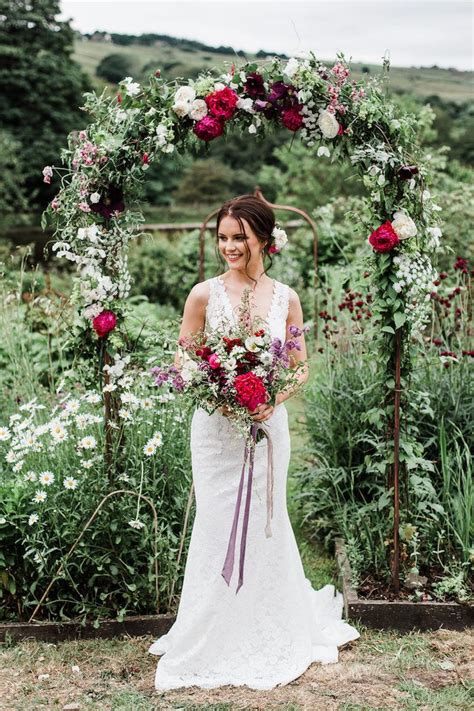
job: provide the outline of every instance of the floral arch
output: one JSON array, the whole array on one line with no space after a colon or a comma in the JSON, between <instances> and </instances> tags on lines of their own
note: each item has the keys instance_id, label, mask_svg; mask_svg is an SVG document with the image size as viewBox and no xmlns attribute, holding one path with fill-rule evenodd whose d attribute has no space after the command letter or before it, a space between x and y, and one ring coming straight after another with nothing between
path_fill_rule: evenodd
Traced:
<instances>
[{"instance_id":1,"label":"floral arch","mask_svg":"<svg viewBox=\"0 0 474 711\"><path fill-rule=\"evenodd\" d=\"M374 78L364 85L351 79L350 69L342 53L332 67L327 67L312 54L282 62L278 57L263 65L247 64L223 74L202 73L195 80L166 82L157 71L143 87L129 77L120 82L120 93L114 96L86 94L84 107L93 120L86 129L69 137L69 146L63 153L65 168L46 167L43 172L46 183L57 173L62 186L43 217L43 227L51 220L55 226L54 252L78 265L74 291L81 325L80 337L99 342L106 357L105 366L108 377L113 377L110 354L125 356L127 343L123 328L131 279L127 267L127 247L142 219L139 207L140 188L150 164L163 154L187 152L197 145L230 136L235 129L246 134L251 142L275 126L283 126L301 140L318 160L349 160L366 189L362 212L354 222L354 229L373 247L369 263L374 298L373 312L380 329L376 347L381 387L381 408L371 415L385 447L385 464L393 470L388 482L394 489L393 580L398 577L398 468L400 445L399 415L402 384L410 366L410 350L430 314L429 302L435 276L430 257L439 249L441 232L435 214L440 208L431 200L429 170L416 143L416 117L399 113L394 104L387 100L381 81ZM105 402L106 413L110 411L110 393ZM121 398L120 386L113 397Z\"/></svg>"}]
</instances>

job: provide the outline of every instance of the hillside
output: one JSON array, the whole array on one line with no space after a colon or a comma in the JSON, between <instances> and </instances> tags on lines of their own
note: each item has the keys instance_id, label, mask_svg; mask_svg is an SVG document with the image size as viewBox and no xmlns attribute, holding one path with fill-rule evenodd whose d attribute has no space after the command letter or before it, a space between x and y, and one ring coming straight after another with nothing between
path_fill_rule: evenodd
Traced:
<instances>
[{"instance_id":1,"label":"hillside","mask_svg":"<svg viewBox=\"0 0 474 711\"><path fill-rule=\"evenodd\" d=\"M194 48L183 43L171 43L165 40L158 40L151 46L145 46L141 44L119 45L103 39L87 39L79 36L75 41L74 58L92 78L96 86L100 91L107 83L96 76L95 71L101 60L106 56L112 54L122 54L130 59L132 76L140 81L158 67L168 80L178 77L195 77L201 70L219 67L224 69L234 62L237 67L245 62L241 52L232 54ZM410 92L422 98L437 95L445 101L461 102L473 100L472 88L473 72L464 72L453 69L444 69L436 67L416 67L404 68L392 66L390 70L390 91L395 92ZM355 79L381 73L382 58L379 65L352 63L352 72ZM245 58L249 61L258 60L254 54L246 53ZM328 64L334 60L326 59Z\"/></svg>"}]
</instances>

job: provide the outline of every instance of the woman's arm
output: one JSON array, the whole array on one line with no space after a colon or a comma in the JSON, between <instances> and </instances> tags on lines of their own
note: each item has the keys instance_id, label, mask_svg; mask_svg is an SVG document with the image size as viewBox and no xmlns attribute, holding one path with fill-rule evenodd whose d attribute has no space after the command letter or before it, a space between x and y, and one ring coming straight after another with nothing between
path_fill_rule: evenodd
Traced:
<instances>
[{"instance_id":1,"label":"woman's arm","mask_svg":"<svg viewBox=\"0 0 474 711\"><path fill-rule=\"evenodd\" d=\"M281 391L276 395L276 406L298 392L309 377L309 366L307 360L307 351L305 341L304 334L296 338L290 333L289 326L295 326L302 330L303 328L303 312L298 294L292 289L290 289L289 302L289 308L287 320L286 340L298 340L301 350L293 350L290 354L290 367L295 368L299 362L303 363L305 367L300 368L296 376L296 382L291 386Z\"/></svg>"},{"instance_id":2,"label":"woman's arm","mask_svg":"<svg viewBox=\"0 0 474 711\"><path fill-rule=\"evenodd\" d=\"M180 331L179 336L179 340L195 336L199 331L204 331L206 307L209 299L209 286L207 282L202 282L195 285L191 290L185 303ZM178 348L175 355L174 364L179 370L183 363L183 353L182 349Z\"/></svg>"}]
</instances>

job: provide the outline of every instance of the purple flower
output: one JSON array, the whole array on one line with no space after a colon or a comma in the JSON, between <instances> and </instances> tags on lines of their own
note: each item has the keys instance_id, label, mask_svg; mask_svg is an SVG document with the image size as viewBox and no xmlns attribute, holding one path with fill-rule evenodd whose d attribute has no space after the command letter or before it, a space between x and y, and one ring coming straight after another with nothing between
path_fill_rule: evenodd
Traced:
<instances>
[{"instance_id":1,"label":"purple flower","mask_svg":"<svg viewBox=\"0 0 474 711\"><path fill-rule=\"evenodd\" d=\"M284 98L288 95L289 89L295 89L290 85L288 85L281 81L276 81L271 86L271 91L267 98L268 101L272 102L272 103Z\"/></svg>"},{"instance_id":2,"label":"purple flower","mask_svg":"<svg viewBox=\"0 0 474 711\"><path fill-rule=\"evenodd\" d=\"M173 379L172 384L175 389L180 390L180 391L184 389L185 383L181 375L176 375Z\"/></svg>"},{"instance_id":3,"label":"purple flower","mask_svg":"<svg viewBox=\"0 0 474 711\"><path fill-rule=\"evenodd\" d=\"M296 340L291 340L291 339L285 342L285 349L288 351L292 350L296 350L300 351L301 350L301 346L300 345Z\"/></svg>"},{"instance_id":4,"label":"purple flower","mask_svg":"<svg viewBox=\"0 0 474 711\"><path fill-rule=\"evenodd\" d=\"M297 337L301 336L303 332L303 331L296 326L293 325L289 327L289 330L292 336Z\"/></svg>"}]
</instances>

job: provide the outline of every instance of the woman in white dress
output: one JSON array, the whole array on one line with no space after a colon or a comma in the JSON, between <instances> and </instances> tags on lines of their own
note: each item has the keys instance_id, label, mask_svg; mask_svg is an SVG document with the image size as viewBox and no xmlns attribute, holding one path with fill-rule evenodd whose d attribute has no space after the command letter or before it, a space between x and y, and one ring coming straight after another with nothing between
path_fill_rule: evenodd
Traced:
<instances>
[{"instance_id":1,"label":"woman in white dress","mask_svg":"<svg viewBox=\"0 0 474 711\"><path fill-rule=\"evenodd\" d=\"M267 515L267 437L257 442L246 541L242 546L243 510L242 506L235 539L244 551L246 572L242 576L242 555L229 575L229 538L234 518L244 455L244 440L223 410L210 415L200 407L194 411L191 427L191 448L196 507L177 618L170 630L149 647L150 654L162 655L157 665L155 687L159 690L193 686L212 688L229 684L263 690L286 684L300 676L312 662L332 663L338 661L338 646L359 638L359 631L342 620L343 597L331 584L315 591L305 575L287 509L286 488L290 451L288 415L284 402L293 392L280 392L274 406L262 403L253 413L254 422L265 422L273 445L273 513L270 538L265 535ZM264 318L273 337L284 341L292 338L290 326L303 327L303 316L298 294L288 286L270 278L265 272L263 257L273 253L275 219L273 211L253 195L244 195L225 203L217 216L217 247L228 266L226 273L193 286L185 303L180 338L203 329L218 329L223 333L237 317L236 313L244 288L252 287L253 292L252 314ZM299 372L300 385L308 379L306 346L302 335L293 363L300 359L305 365Z\"/></svg>"}]
</instances>

